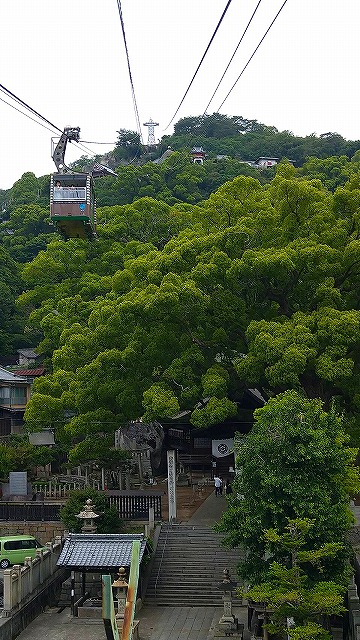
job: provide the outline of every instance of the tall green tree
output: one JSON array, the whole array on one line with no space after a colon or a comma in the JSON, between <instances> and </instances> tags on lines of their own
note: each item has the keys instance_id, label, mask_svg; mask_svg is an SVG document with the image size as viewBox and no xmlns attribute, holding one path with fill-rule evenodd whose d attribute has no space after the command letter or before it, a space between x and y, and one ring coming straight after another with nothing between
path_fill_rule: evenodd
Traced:
<instances>
[{"instance_id":1,"label":"tall green tree","mask_svg":"<svg viewBox=\"0 0 360 640\"><path fill-rule=\"evenodd\" d=\"M330 627L330 615L343 615L346 610L343 604L345 586L323 578L321 571L324 559L335 556L342 546L335 543L328 543L315 550L303 550L307 535L314 523L307 519L296 519L290 521L281 534L275 530L264 531L264 539L285 555L284 563L271 562L265 581L252 586L244 592L245 597L255 603L265 603L265 628L273 634L287 635L291 639L331 640ZM305 568L310 565L314 565L319 569L317 579L309 576Z\"/></svg>"},{"instance_id":2,"label":"tall green tree","mask_svg":"<svg viewBox=\"0 0 360 640\"><path fill-rule=\"evenodd\" d=\"M292 390L271 399L262 409L255 410L255 423L250 433L238 443L236 450L238 472L234 482L234 493L230 500L228 509L222 517L220 527L226 534L226 539L231 546L239 546L246 551L246 557L240 564L241 575L253 584L261 583L266 577L270 562L283 560L283 552L264 537L263 532L268 529L285 530L289 520L300 518L313 521L302 551L315 551L330 543L338 545L337 552L322 559L321 570L322 579L346 585L348 565L348 554L345 543L345 536L354 519L349 508L349 495L357 494L360 486L359 473L354 463L357 451L348 447L341 419L332 408L326 413L320 400L308 400ZM312 577L319 573L315 567Z\"/></svg>"},{"instance_id":3,"label":"tall green tree","mask_svg":"<svg viewBox=\"0 0 360 640\"><path fill-rule=\"evenodd\" d=\"M118 137L116 142L116 146L114 151L114 155L117 160L133 160L141 155L141 145L140 136L137 132L129 130L124 129L120 129L117 133L118 133Z\"/></svg>"}]
</instances>

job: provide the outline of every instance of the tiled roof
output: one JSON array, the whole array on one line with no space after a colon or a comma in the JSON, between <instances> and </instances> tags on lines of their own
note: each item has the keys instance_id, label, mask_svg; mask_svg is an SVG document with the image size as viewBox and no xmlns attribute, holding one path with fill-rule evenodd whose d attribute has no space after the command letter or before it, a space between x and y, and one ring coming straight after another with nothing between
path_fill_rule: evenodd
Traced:
<instances>
[{"instance_id":1,"label":"tiled roof","mask_svg":"<svg viewBox=\"0 0 360 640\"><path fill-rule=\"evenodd\" d=\"M38 368L28 369L22 369L16 370L16 374L19 375L23 376L34 377L43 375L45 370L44 367L36 367Z\"/></svg>"},{"instance_id":2,"label":"tiled roof","mask_svg":"<svg viewBox=\"0 0 360 640\"><path fill-rule=\"evenodd\" d=\"M0 381L5 382L27 382L26 378L22 378L22 377L7 370L2 367L0 367Z\"/></svg>"},{"instance_id":3,"label":"tiled roof","mask_svg":"<svg viewBox=\"0 0 360 640\"><path fill-rule=\"evenodd\" d=\"M133 540L141 540L140 555L140 560L142 559L146 546L146 540L143 534L70 534L66 540L58 561L56 565L80 570L93 569L97 570L124 567L129 567L131 562L132 544Z\"/></svg>"},{"instance_id":4,"label":"tiled roof","mask_svg":"<svg viewBox=\"0 0 360 640\"><path fill-rule=\"evenodd\" d=\"M39 357L39 353L38 355L33 349L29 348L23 348L17 350L19 354L25 357L35 359Z\"/></svg>"}]
</instances>

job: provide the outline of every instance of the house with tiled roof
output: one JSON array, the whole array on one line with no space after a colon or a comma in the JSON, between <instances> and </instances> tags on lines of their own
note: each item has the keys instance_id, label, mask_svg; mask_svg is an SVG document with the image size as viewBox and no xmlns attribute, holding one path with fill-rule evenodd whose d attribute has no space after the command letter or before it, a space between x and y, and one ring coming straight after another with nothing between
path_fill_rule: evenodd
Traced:
<instances>
[{"instance_id":1,"label":"house with tiled roof","mask_svg":"<svg viewBox=\"0 0 360 640\"><path fill-rule=\"evenodd\" d=\"M39 358L39 354L38 354L31 348L20 348L22 349L18 349L18 361L19 365L26 367L34 365Z\"/></svg>"},{"instance_id":2,"label":"house with tiled roof","mask_svg":"<svg viewBox=\"0 0 360 640\"><path fill-rule=\"evenodd\" d=\"M0 436L6 436L15 433L21 433L23 428L23 418L26 406L30 398L31 392L31 383L25 376L21 376L16 373L11 372L0 366Z\"/></svg>"}]
</instances>

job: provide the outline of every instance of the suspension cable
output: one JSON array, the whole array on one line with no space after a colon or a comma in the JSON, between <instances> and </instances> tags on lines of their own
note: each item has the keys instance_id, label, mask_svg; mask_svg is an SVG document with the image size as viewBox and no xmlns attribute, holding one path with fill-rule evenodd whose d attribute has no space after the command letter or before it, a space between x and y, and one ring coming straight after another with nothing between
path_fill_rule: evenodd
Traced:
<instances>
[{"instance_id":1,"label":"suspension cable","mask_svg":"<svg viewBox=\"0 0 360 640\"><path fill-rule=\"evenodd\" d=\"M186 90L184 95L181 100L175 112L170 121L166 127L165 130L171 125L178 112L184 101L190 88L193 83L198 72L208 52L217 32L226 13L230 5L232 0L228 0L228 1L219 21L213 33L204 53L196 70Z\"/></svg>"},{"instance_id":2,"label":"suspension cable","mask_svg":"<svg viewBox=\"0 0 360 640\"><path fill-rule=\"evenodd\" d=\"M209 107L223 80L238 49L253 19L262 0L258 0L258 2L246 27L241 37L239 42L236 47L223 73L210 99L204 111L203 116L205 116Z\"/></svg>"},{"instance_id":3,"label":"suspension cable","mask_svg":"<svg viewBox=\"0 0 360 640\"><path fill-rule=\"evenodd\" d=\"M226 96L223 101L220 105L217 111L219 112L222 107L231 93L246 69L268 33L287 2L287 0L285 0L277 13L263 36L255 49L244 67L236 80Z\"/></svg>"},{"instance_id":4,"label":"suspension cable","mask_svg":"<svg viewBox=\"0 0 360 640\"><path fill-rule=\"evenodd\" d=\"M47 129L53 133L59 132L63 134L63 130L58 127L25 102L11 91L1 84L0 85L0 91L2 92L31 113L37 116L38 118L52 127L51 129L40 122L31 117L10 103L2 99L0 100L23 115L33 121L37 124ZM85 151L95 158L95 155L92 150L74 141L73 141L81 150Z\"/></svg>"},{"instance_id":5,"label":"suspension cable","mask_svg":"<svg viewBox=\"0 0 360 640\"><path fill-rule=\"evenodd\" d=\"M56 132L52 129L51 129L37 120L36 120L13 105L2 98L0 98L0 101L6 104L18 112L34 122L39 125L46 129L52 133Z\"/></svg>"},{"instance_id":6,"label":"suspension cable","mask_svg":"<svg viewBox=\"0 0 360 640\"><path fill-rule=\"evenodd\" d=\"M91 144L102 145L116 145L116 142L104 142L90 141L80 140L81 143Z\"/></svg>"},{"instance_id":7,"label":"suspension cable","mask_svg":"<svg viewBox=\"0 0 360 640\"><path fill-rule=\"evenodd\" d=\"M22 100L1 84L0 85L0 90L5 93L10 97L23 106L39 118L58 131L62 132L62 130L58 127L52 123L39 113Z\"/></svg>"},{"instance_id":8,"label":"suspension cable","mask_svg":"<svg viewBox=\"0 0 360 640\"><path fill-rule=\"evenodd\" d=\"M137 129L140 139L141 144L143 144L142 134L139 115L136 98L134 85L132 75L130 63L129 53L126 39L124 23L121 5L121 0L117 0L117 4L118 8L122 31L125 50L126 54L127 64L130 82L134 110Z\"/></svg>"}]
</instances>

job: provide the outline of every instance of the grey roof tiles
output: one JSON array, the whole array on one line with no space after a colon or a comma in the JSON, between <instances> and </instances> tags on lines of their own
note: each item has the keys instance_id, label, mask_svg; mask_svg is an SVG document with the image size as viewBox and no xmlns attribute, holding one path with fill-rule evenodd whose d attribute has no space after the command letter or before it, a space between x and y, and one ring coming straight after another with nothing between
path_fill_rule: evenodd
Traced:
<instances>
[{"instance_id":1,"label":"grey roof tiles","mask_svg":"<svg viewBox=\"0 0 360 640\"><path fill-rule=\"evenodd\" d=\"M143 534L69 534L66 540L58 561L56 565L81 570L91 570L112 568L117 569L122 566L129 568L131 561L132 544L133 540L140 540L140 560L142 559L146 546L146 540Z\"/></svg>"}]
</instances>

